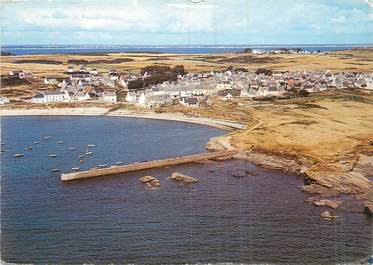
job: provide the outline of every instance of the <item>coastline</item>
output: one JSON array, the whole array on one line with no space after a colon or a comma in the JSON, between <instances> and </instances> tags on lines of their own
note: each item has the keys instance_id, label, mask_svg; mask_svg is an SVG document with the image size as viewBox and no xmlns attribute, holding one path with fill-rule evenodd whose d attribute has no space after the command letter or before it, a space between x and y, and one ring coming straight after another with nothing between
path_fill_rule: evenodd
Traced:
<instances>
[{"instance_id":1,"label":"coastline","mask_svg":"<svg viewBox=\"0 0 373 265\"><path fill-rule=\"evenodd\" d=\"M1 109L0 117L5 116L76 116L99 116L118 117L137 118L150 119L175 121L198 124L209 126L228 131L238 129L245 129L247 125L233 121L202 117L192 116L188 116L181 113L166 113L144 112L137 112L124 109L110 111L110 108L100 107L88 107L86 108L68 108L32 109Z\"/></svg>"},{"instance_id":2,"label":"coastline","mask_svg":"<svg viewBox=\"0 0 373 265\"><path fill-rule=\"evenodd\" d=\"M233 156L234 158L247 161L264 168L283 171L287 173L296 174L304 179L304 186L299 189L314 196L313 198L319 200L323 198L334 200L337 194L343 194L350 195L361 201L362 206L372 207L373 199L373 191L370 191L371 187L371 183L366 177L368 173L373 167L373 163L372 158L362 155L358 155L352 168L346 171L337 168L333 165L322 165L322 167L309 162L307 158L300 155L283 153L270 152L259 147L254 147L248 150L242 150L243 153ZM96 116L119 117L153 119L184 122L209 126L228 131L240 130L247 129L247 125L239 122L196 116L190 116L180 113L162 113L134 111L126 109L112 110L108 107L79 107L73 108L69 108L29 109L1 109L0 117L5 116ZM216 151L237 149L232 142L232 137L229 133L221 136L211 138L205 146L206 149Z\"/></svg>"}]
</instances>

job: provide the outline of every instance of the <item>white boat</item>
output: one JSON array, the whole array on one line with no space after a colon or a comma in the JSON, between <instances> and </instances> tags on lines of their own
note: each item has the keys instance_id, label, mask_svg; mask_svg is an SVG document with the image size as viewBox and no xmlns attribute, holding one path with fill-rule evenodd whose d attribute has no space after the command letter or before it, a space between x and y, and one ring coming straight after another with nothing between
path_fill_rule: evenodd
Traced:
<instances>
[{"instance_id":1,"label":"white boat","mask_svg":"<svg viewBox=\"0 0 373 265\"><path fill-rule=\"evenodd\" d=\"M22 153L18 153L13 156L15 157L22 157L24 155Z\"/></svg>"},{"instance_id":2,"label":"white boat","mask_svg":"<svg viewBox=\"0 0 373 265\"><path fill-rule=\"evenodd\" d=\"M107 166L107 164L102 164L97 166L100 168L108 167Z\"/></svg>"},{"instance_id":3,"label":"white boat","mask_svg":"<svg viewBox=\"0 0 373 265\"><path fill-rule=\"evenodd\" d=\"M70 170L75 171L81 170L80 169L80 167L75 167Z\"/></svg>"},{"instance_id":4,"label":"white boat","mask_svg":"<svg viewBox=\"0 0 373 265\"><path fill-rule=\"evenodd\" d=\"M91 147L95 147L97 145L93 144L89 144L86 146Z\"/></svg>"},{"instance_id":5,"label":"white boat","mask_svg":"<svg viewBox=\"0 0 373 265\"><path fill-rule=\"evenodd\" d=\"M65 142L61 140L61 141L58 142L58 144L61 144Z\"/></svg>"},{"instance_id":6,"label":"white boat","mask_svg":"<svg viewBox=\"0 0 373 265\"><path fill-rule=\"evenodd\" d=\"M49 136L44 136L45 141L46 140L52 138Z\"/></svg>"},{"instance_id":7,"label":"white boat","mask_svg":"<svg viewBox=\"0 0 373 265\"><path fill-rule=\"evenodd\" d=\"M39 144L39 142L37 141L35 141L34 144Z\"/></svg>"},{"instance_id":8,"label":"white boat","mask_svg":"<svg viewBox=\"0 0 373 265\"><path fill-rule=\"evenodd\" d=\"M83 158L85 156L83 155L79 155L78 158Z\"/></svg>"},{"instance_id":9,"label":"white boat","mask_svg":"<svg viewBox=\"0 0 373 265\"><path fill-rule=\"evenodd\" d=\"M30 151L28 150L32 150L32 149L31 145L30 147L25 147L25 150Z\"/></svg>"},{"instance_id":10,"label":"white boat","mask_svg":"<svg viewBox=\"0 0 373 265\"><path fill-rule=\"evenodd\" d=\"M58 172L60 170L57 168L55 168L50 170L53 172Z\"/></svg>"},{"instance_id":11,"label":"white boat","mask_svg":"<svg viewBox=\"0 0 373 265\"><path fill-rule=\"evenodd\" d=\"M76 150L76 148L74 147L71 147L67 149L71 150Z\"/></svg>"},{"instance_id":12,"label":"white boat","mask_svg":"<svg viewBox=\"0 0 373 265\"><path fill-rule=\"evenodd\" d=\"M114 164L118 165L122 165L124 163L122 162L117 162Z\"/></svg>"},{"instance_id":13,"label":"white boat","mask_svg":"<svg viewBox=\"0 0 373 265\"><path fill-rule=\"evenodd\" d=\"M56 154L52 154L48 156L51 158L54 158L58 156Z\"/></svg>"},{"instance_id":14,"label":"white boat","mask_svg":"<svg viewBox=\"0 0 373 265\"><path fill-rule=\"evenodd\" d=\"M89 150L87 146L87 150L85 154L86 155L92 155L94 153L90 151Z\"/></svg>"},{"instance_id":15,"label":"white boat","mask_svg":"<svg viewBox=\"0 0 373 265\"><path fill-rule=\"evenodd\" d=\"M84 160L80 160L79 163L84 163L85 161Z\"/></svg>"}]
</instances>

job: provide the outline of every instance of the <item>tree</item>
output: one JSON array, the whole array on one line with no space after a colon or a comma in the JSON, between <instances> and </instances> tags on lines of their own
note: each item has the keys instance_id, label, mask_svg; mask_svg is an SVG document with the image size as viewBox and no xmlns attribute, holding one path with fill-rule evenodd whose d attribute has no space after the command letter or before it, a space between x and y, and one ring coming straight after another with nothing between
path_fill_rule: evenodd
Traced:
<instances>
[{"instance_id":1,"label":"tree","mask_svg":"<svg viewBox=\"0 0 373 265\"><path fill-rule=\"evenodd\" d=\"M302 97L308 97L309 96L309 92L306 90L302 89L297 92L297 96Z\"/></svg>"}]
</instances>

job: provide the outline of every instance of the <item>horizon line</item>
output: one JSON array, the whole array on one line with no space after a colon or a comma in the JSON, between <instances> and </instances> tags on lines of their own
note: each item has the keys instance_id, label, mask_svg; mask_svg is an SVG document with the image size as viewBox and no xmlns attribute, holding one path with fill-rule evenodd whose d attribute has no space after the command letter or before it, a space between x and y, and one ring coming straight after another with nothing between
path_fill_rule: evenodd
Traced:
<instances>
[{"instance_id":1,"label":"horizon line","mask_svg":"<svg viewBox=\"0 0 373 265\"><path fill-rule=\"evenodd\" d=\"M151 47L158 46L211 46L329 46L333 45L340 46L357 46L361 45L368 46L373 46L373 43L313 43L307 44L303 43L273 44L58 44L55 43L51 44L0 44L1 47L6 46L79 46L77 45L84 46L147 46Z\"/></svg>"}]
</instances>

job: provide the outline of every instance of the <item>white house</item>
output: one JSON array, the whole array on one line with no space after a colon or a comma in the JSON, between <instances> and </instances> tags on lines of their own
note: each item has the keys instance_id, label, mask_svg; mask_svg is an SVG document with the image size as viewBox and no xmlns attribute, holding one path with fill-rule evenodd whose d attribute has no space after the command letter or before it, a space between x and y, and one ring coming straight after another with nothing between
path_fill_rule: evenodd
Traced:
<instances>
[{"instance_id":1,"label":"white house","mask_svg":"<svg viewBox=\"0 0 373 265\"><path fill-rule=\"evenodd\" d=\"M184 106L191 107L198 107L199 103L197 98L195 97L181 97L179 101L180 104Z\"/></svg>"},{"instance_id":2,"label":"white house","mask_svg":"<svg viewBox=\"0 0 373 265\"><path fill-rule=\"evenodd\" d=\"M44 92L39 92L31 99L31 103L46 103L63 102L67 102L71 100L71 99L67 91L42 91Z\"/></svg>"},{"instance_id":3,"label":"white house","mask_svg":"<svg viewBox=\"0 0 373 265\"><path fill-rule=\"evenodd\" d=\"M10 103L10 100L6 97L0 97L0 105L2 105Z\"/></svg>"},{"instance_id":4,"label":"white house","mask_svg":"<svg viewBox=\"0 0 373 265\"><path fill-rule=\"evenodd\" d=\"M52 77L45 77L44 79L44 83L47 84L54 84L52 85L58 84L58 80L56 78Z\"/></svg>"},{"instance_id":5,"label":"white house","mask_svg":"<svg viewBox=\"0 0 373 265\"><path fill-rule=\"evenodd\" d=\"M111 103L116 103L117 101L117 96L115 92L104 92L103 94L103 98L104 102Z\"/></svg>"},{"instance_id":6,"label":"white house","mask_svg":"<svg viewBox=\"0 0 373 265\"><path fill-rule=\"evenodd\" d=\"M219 93L219 99L223 100L224 101L228 101L234 98L232 97L234 96L230 95L232 94L226 91L221 92L223 93Z\"/></svg>"}]
</instances>

